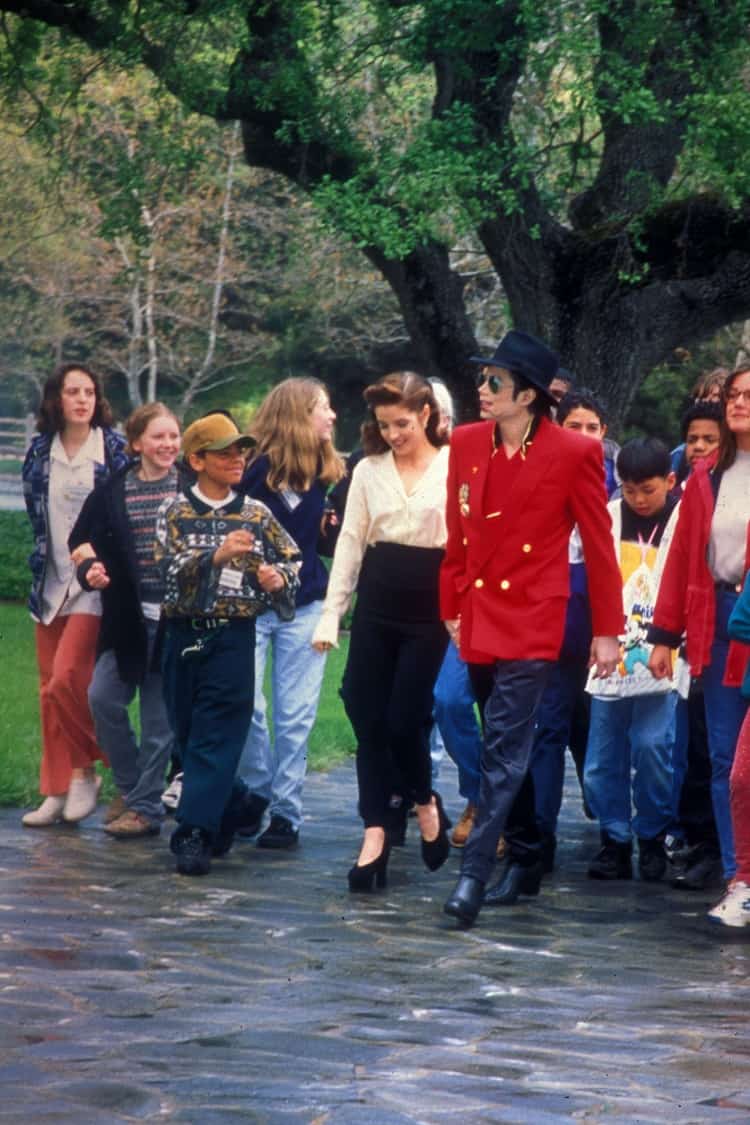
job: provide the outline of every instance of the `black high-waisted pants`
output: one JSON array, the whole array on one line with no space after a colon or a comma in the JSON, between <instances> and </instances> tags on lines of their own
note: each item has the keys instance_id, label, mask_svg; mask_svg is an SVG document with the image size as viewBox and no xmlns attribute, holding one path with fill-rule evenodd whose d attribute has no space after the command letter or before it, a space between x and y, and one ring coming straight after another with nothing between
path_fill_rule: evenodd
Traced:
<instances>
[{"instance_id":1,"label":"black high-waisted pants","mask_svg":"<svg viewBox=\"0 0 750 1125\"><path fill-rule=\"evenodd\" d=\"M357 741L357 769L360 811L365 827L387 826L389 803L396 777L410 799L424 805L431 797L431 766L429 748L434 686L448 642L448 635L439 617L438 576L443 550L379 543L367 549L359 579L357 604L353 616L348 659L340 692Z\"/></svg>"}]
</instances>

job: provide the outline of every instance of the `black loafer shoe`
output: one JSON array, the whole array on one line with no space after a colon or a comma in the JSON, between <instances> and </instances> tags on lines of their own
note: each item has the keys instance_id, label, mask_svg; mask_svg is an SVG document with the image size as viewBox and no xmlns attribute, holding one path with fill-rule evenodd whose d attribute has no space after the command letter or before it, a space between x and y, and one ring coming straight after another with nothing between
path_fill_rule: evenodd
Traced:
<instances>
[{"instance_id":1,"label":"black loafer shoe","mask_svg":"<svg viewBox=\"0 0 750 1125\"><path fill-rule=\"evenodd\" d=\"M443 906L444 913L456 918L464 925L471 926L475 920L481 908L484 894L484 883L475 877L461 875L453 892Z\"/></svg>"},{"instance_id":2,"label":"black loafer shoe","mask_svg":"<svg viewBox=\"0 0 750 1125\"><path fill-rule=\"evenodd\" d=\"M260 830L265 812L269 804L268 800L254 793L249 792L238 809L234 811L235 829L236 834L245 838L255 836Z\"/></svg>"},{"instance_id":3,"label":"black loafer shoe","mask_svg":"<svg viewBox=\"0 0 750 1125\"><path fill-rule=\"evenodd\" d=\"M276 814L271 817L270 824L257 840L257 846L262 848L281 849L289 849L297 846L299 834L288 819Z\"/></svg>"},{"instance_id":4,"label":"black loafer shoe","mask_svg":"<svg viewBox=\"0 0 750 1125\"><path fill-rule=\"evenodd\" d=\"M209 873L212 845L210 836L203 828L180 826L173 834L170 841L170 849L176 857L176 869L179 874L194 876L203 875Z\"/></svg>"},{"instance_id":5,"label":"black loafer shoe","mask_svg":"<svg viewBox=\"0 0 750 1125\"><path fill-rule=\"evenodd\" d=\"M523 866L514 862L510 863L500 881L486 892L484 898L484 905L489 906L514 905L520 895L533 896L539 894L543 872L543 864L539 861L530 866Z\"/></svg>"}]
</instances>

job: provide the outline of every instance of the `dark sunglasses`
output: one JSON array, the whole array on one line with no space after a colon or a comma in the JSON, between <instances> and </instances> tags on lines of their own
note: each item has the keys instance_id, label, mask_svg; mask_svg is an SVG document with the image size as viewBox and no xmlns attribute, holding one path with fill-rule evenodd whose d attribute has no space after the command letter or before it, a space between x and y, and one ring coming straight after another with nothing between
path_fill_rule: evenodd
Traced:
<instances>
[{"instance_id":1,"label":"dark sunglasses","mask_svg":"<svg viewBox=\"0 0 750 1125\"><path fill-rule=\"evenodd\" d=\"M496 375L487 375L484 370L481 369L475 373L475 384L478 389L486 382L492 394L496 394L506 385L502 379Z\"/></svg>"}]
</instances>

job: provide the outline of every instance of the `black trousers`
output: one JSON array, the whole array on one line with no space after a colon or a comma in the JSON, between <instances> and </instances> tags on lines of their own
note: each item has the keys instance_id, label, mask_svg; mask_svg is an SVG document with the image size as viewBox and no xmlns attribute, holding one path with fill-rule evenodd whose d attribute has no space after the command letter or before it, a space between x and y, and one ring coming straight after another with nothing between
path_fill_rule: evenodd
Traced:
<instances>
[{"instance_id":1,"label":"black trousers","mask_svg":"<svg viewBox=\"0 0 750 1125\"><path fill-rule=\"evenodd\" d=\"M533 780L529 767L533 745L535 720L552 664L545 660L501 660L492 665L470 665L470 674L483 719L484 741L480 770L480 789L475 824L463 852L462 873L487 882L494 866L498 839L505 834L511 859L524 865L533 863L538 859L540 838L536 820Z\"/></svg>"},{"instance_id":2,"label":"black trousers","mask_svg":"<svg viewBox=\"0 0 750 1125\"><path fill-rule=\"evenodd\" d=\"M403 790L407 798L422 804L429 802L432 793L429 737L432 721L434 686L448 642L448 635L439 618L437 606L437 575L442 552L381 544L377 549L368 549L360 580L357 605L353 616L348 658L340 693L357 741L357 769L360 814L366 827L388 827L393 819L388 807L394 789Z\"/></svg>"}]
</instances>

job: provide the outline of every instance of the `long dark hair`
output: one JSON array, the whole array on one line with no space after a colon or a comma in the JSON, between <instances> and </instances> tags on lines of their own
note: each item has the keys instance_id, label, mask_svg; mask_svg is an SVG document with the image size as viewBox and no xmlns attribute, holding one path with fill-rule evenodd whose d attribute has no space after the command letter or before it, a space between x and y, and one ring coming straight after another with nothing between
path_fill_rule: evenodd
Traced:
<instances>
[{"instance_id":1,"label":"long dark hair","mask_svg":"<svg viewBox=\"0 0 750 1125\"><path fill-rule=\"evenodd\" d=\"M95 406L91 422L92 427L112 426L113 415L109 404L103 394L100 378L86 365L76 362L68 362L58 366L44 384L41 403L37 417L36 428L40 434L53 434L61 432L65 426L61 398L64 381L67 374L73 371L80 371L92 380L95 391Z\"/></svg>"},{"instance_id":2,"label":"long dark hair","mask_svg":"<svg viewBox=\"0 0 750 1125\"><path fill-rule=\"evenodd\" d=\"M735 436L727 425L726 412L729 392L733 384L741 375L750 373L750 364L744 364L730 373L727 377L722 388L722 416L720 424L720 436L716 469L723 472L730 468L736 459L737 445Z\"/></svg>"},{"instance_id":3,"label":"long dark hair","mask_svg":"<svg viewBox=\"0 0 750 1125\"><path fill-rule=\"evenodd\" d=\"M420 413L429 404L430 412L426 428L426 436L431 445L438 448L448 443L449 436L440 432L440 412L431 384L424 378L412 371L390 373L364 389L363 395L374 416L364 422L361 429L362 446L366 455L385 453L390 448L381 434L374 413L377 406L403 405L409 412Z\"/></svg>"}]
</instances>

